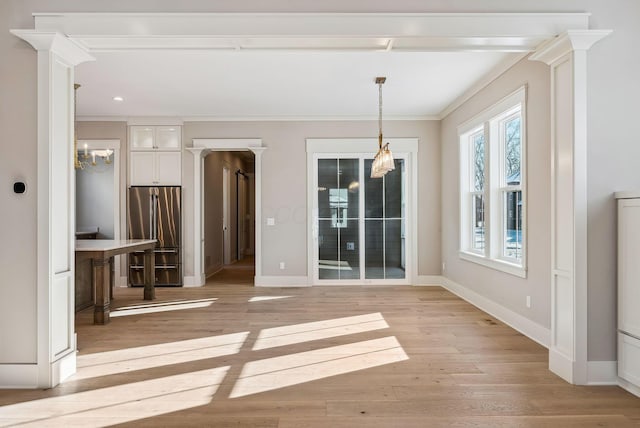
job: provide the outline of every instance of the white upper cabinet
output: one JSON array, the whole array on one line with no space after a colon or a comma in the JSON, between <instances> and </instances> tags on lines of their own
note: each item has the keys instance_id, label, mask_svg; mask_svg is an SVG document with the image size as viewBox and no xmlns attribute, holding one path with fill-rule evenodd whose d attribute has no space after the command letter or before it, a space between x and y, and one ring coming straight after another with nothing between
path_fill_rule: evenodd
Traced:
<instances>
[{"instance_id":1,"label":"white upper cabinet","mask_svg":"<svg viewBox=\"0 0 640 428\"><path fill-rule=\"evenodd\" d=\"M136 125L130 127L130 150L134 151L139 150L181 150L181 126L144 126Z\"/></svg>"},{"instance_id":2,"label":"white upper cabinet","mask_svg":"<svg viewBox=\"0 0 640 428\"><path fill-rule=\"evenodd\" d=\"M181 185L181 153L174 151L164 151L152 152L134 151L130 153L130 185L135 186L170 186Z\"/></svg>"},{"instance_id":3,"label":"white upper cabinet","mask_svg":"<svg viewBox=\"0 0 640 428\"><path fill-rule=\"evenodd\" d=\"M181 126L155 126L135 125L129 127L129 184L133 186L168 186L181 185Z\"/></svg>"}]
</instances>

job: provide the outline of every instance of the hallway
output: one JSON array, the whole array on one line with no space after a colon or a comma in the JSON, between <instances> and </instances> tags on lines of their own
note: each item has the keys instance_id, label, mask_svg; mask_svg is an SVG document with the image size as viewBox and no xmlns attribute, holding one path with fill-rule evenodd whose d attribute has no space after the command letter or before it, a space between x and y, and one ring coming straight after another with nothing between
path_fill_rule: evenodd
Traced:
<instances>
[{"instance_id":1,"label":"hallway","mask_svg":"<svg viewBox=\"0 0 640 428\"><path fill-rule=\"evenodd\" d=\"M255 260L253 256L247 256L241 260L225 266L218 272L207 279L206 286L233 284L250 286L254 286L255 266Z\"/></svg>"}]
</instances>

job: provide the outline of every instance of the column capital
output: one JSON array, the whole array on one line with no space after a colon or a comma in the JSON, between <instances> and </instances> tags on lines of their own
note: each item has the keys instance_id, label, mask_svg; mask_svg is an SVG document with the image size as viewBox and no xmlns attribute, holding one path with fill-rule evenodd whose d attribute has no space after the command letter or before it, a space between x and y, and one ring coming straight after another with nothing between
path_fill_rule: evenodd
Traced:
<instances>
[{"instance_id":1,"label":"column capital","mask_svg":"<svg viewBox=\"0 0 640 428\"><path fill-rule=\"evenodd\" d=\"M203 158L207 156L211 151L209 148L201 147L186 147L185 149L190 152L197 158Z\"/></svg>"},{"instance_id":2,"label":"column capital","mask_svg":"<svg viewBox=\"0 0 640 428\"><path fill-rule=\"evenodd\" d=\"M87 49L72 41L60 33L56 32L50 32L35 30L10 30L11 33L29 43L32 47L38 51L49 51L54 53L72 66L76 66L82 63L90 61L95 61L95 58L91 55Z\"/></svg>"},{"instance_id":3,"label":"column capital","mask_svg":"<svg viewBox=\"0 0 640 428\"><path fill-rule=\"evenodd\" d=\"M263 155L261 154L268 148L264 147L260 146L261 147L248 147L249 150L253 152L256 157Z\"/></svg>"},{"instance_id":4,"label":"column capital","mask_svg":"<svg viewBox=\"0 0 640 428\"><path fill-rule=\"evenodd\" d=\"M543 62L550 65L569 53L578 50L588 50L597 42L611 34L613 30L570 30L560 35L541 44L529 58L530 60Z\"/></svg>"}]
</instances>

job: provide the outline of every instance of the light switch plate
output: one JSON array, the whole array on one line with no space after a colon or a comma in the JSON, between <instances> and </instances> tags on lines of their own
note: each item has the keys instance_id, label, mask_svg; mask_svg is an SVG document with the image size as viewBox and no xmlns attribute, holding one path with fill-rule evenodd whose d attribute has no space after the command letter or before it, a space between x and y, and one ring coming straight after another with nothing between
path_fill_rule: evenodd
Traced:
<instances>
[{"instance_id":1,"label":"light switch plate","mask_svg":"<svg viewBox=\"0 0 640 428\"><path fill-rule=\"evenodd\" d=\"M267 218L267 226L274 226L275 224L275 218Z\"/></svg>"}]
</instances>

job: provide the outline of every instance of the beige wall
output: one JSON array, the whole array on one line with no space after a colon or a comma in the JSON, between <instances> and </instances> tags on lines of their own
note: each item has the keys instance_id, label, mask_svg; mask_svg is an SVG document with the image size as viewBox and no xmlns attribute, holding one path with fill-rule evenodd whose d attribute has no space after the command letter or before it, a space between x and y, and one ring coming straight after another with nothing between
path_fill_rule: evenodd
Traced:
<instances>
[{"instance_id":1,"label":"beige wall","mask_svg":"<svg viewBox=\"0 0 640 428\"><path fill-rule=\"evenodd\" d=\"M550 181L549 68L544 64L524 59L497 79L442 121L442 196L442 256L446 266L445 276L545 327L550 329L550 211ZM459 142L457 126L472 118L524 84L528 85L526 113L527 140L526 145L527 171L527 256L528 270L526 279L521 278L473 263L459 258ZM531 296L532 306L529 310L525 305L527 295Z\"/></svg>"},{"instance_id":2,"label":"beige wall","mask_svg":"<svg viewBox=\"0 0 640 428\"><path fill-rule=\"evenodd\" d=\"M188 122L184 124L185 146L190 147L194 138L260 138L267 149L262 156L263 167L262 184L262 234L263 276L307 276L307 201L306 138L372 137L377 131L377 123L364 121L307 121L294 122ZM419 139L418 172L418 274L423 275L436 275L440 273L440 168L439 121L387 121L384 125L385 136L391 137L415 137ZM184 218L189 219L193 217L193 158L189 152L183 156ZM191 222L185 222L185 275L193 275L193 226ZM276 226L265 226L267 216L275 218ZM282 260L287 268L283 271L278 268Z\"/></svg>"}]
</instances>

